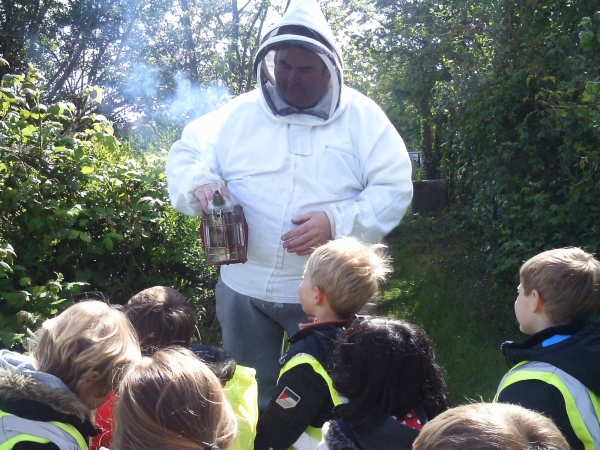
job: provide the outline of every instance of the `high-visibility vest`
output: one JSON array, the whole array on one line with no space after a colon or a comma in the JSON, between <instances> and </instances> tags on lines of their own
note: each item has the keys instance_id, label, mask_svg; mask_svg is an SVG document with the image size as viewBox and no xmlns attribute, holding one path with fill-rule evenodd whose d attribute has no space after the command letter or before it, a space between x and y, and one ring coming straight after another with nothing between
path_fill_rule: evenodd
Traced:
<instances>
[{"instance_id":1,"label":"high-visibility vest","mask_svg":"<svg viewBox=\"0 0 600 450\"><path fill-rule=\"evenodd\" d=\"M231 450L247 450L253 448L256 435L256 427L258 419L258 392L255 369L238 365L237 364L233 378L227 382L225 388L225 394L233 410L237 417L238 425L238 431L232 445Z\"/></svg>"},{"instance_id":2,"label":"high-visibility vest","mask_svg":"<svg viewBox=\"0 0 600 450\"><path fill-rule=\"evenodd\" d=\"M79 431L73 426L69 424L54 421L46 422L26 419L1 411L0 412L0 450L8 450L18 443L23 441L34 442L44 444L52 442L62 450L88 450L88 444Z\"/></svg>"},{"instance_id":3,"label":"high-visibility vest","mask_svg":"<svg viewBox=\"0 0 600 450\"><path fill-rule=\"evenodd\" d=\"M516 365L505 375L500 384L494 400L496 403L502 390L514 383L525 380L539 380L556 387L561 393L564 399L567 413L570 423L577 437L584 445L585 450L591 450L600 449L600 397L590 390L577 379L560 369L548 363L524 361Z\"/></svg>"},{"instance_id":4,"label":"high-visibility vest","mask_svg":"<svg viewBox=\"0 0 600 450\"><path fill-rule=\"evenodd\" d=\"M329 389L330 395L334 405L336 406L342 403L340 396L334 388L331 378L317 359L310 355L302 353L299 353L293 357L284 365L279 374L279 379L287 371L301 364L309 364L317 374L321 375L325 381ZM322 439L322 429L309 426L307 428L290 449L301 450L316 450Z\"/></svg>"}]
</instances>

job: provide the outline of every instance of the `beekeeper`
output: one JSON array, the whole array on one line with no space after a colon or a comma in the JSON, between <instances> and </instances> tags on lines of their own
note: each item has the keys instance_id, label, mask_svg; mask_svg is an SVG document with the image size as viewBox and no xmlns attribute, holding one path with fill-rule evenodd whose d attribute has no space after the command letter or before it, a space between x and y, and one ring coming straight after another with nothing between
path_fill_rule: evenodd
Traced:
<instances>
[{"instance_id":1,"label":"beekeeper","mask_svg":"<svg viewBox=\"0 0 600 450\"><path fill-rule=\"evenodd\" d=\"M166 168L170 199L175 209L192 217L203 213L217 188L234 202L243 206L249 227L247 263L222 266L216 290L217 316L222 328L224 349L240 364L256 368L259 390L259 409L265 408L276 384L284 334L293 335L307 318L300 305L297 291L308 256L318 244L344 236L354 236L367 243L377 242L393 229L403 216L412 198L411 164L403 141L382 110L370 99L343 84L343 66L341 52L316 0L292 0L287 11L278 23L266 33L254 61L258 87L192 122L184 129L181 139L173 145L168 156Z\"/></svg>"}]
</instances>

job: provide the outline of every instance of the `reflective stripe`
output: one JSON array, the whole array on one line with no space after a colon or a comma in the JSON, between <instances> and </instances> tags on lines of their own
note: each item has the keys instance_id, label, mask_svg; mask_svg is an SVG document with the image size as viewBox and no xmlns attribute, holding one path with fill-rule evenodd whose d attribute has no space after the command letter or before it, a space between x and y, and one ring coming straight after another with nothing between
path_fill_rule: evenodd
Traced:
<instances>
[{"instance_id":1,"label":"reflective stripe","mask_svg":"<svg viewBox=\"0 0 600 450\"><path fill-rule=\"evenodd\" d=\"M342 403L340 396L334 388L333 383L329 375L318 360L312 356L304 353L299 353L290 359L281 369L278 381L285 372L301 364L310 364L314 371L323 377L329 389L332 401L336 406Z\"/></svg>"},{"instance_id":2,"label":"reflective stripe","mask_svg":"<svg viewBox=\"0 0 600 450\"><path fill-rule=\"evenodd\" d=\"M42 443L42 444L51 442L58 446L61 450L88 450L88 446L83 437L72 425L56 422L46 422L29 420L0 411L0 450L8 450L13 448L17 443L25 441Z\"/></svg>"},{"instance_id":3,"label":"reflective stripe","mask_svg":"<svg viewBox=\"0 0 600 450\"><path fill-rule=\"evenodd\" d=\"M496 403L502 390L514 383L525 380L540 380L556 387L563 396L569 420L577 437L584 445L585 450L592 450L600 448L600 399L577 379L553 365L541 362L532 362L524 361L514 367L504 376L494 399Z\"/></svg>"},{"instance_id":4,"label":"reflective stripe","mask_svg":"<svg viewBox=\"0 0 600 450\"><path fill-rule=\"evenodd\" d=\"M342 403L340 396L334 388L331 378L317 359L310 355L302 353L299 353L290 359L282 368L279 375L278 382L282 375L289 370L301 364L309 364L313 369L317 373L323 377L329 389L331 398L333 402L336 406ZM319 444L322 438L322 430L309 426L292 446L293 449L300 450L315 450Z\"/></svg>"}]
</instances>

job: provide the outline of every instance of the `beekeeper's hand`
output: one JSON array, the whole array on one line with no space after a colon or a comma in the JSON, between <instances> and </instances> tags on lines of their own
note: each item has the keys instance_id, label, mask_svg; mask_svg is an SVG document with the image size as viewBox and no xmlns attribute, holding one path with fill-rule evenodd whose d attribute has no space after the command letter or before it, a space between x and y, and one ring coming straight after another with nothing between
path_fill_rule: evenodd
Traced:
<instances>
[{"instance_id":1,"label":"beekeeper's hand","mask_svg":"<svg viewBox=\"0 0 600 450\"><path fill-rule=\"evenodd\" d=\"M292 219L292 223L300 226L284 234L281 239L284 241L283 247L290 253L296 253L300 256L311 254L318 246L323 244L332 239L331 226L327 214L323 211L312 211Z\"/></svg>"},{"instance_id":2,"label":"beekeeper's hand","mask_svg":"<svg viewBox=\"0 0 600 450\"><path fill-rule=\"evenodd\" d=\"M198 187L194 192L194 197L199 200L202 206L202 211L206 214L209 202L213 199L213 195L216 190L219 190L222 195L230 200L230 196L226 186L222 184L220 185L216 183L211 183Z\"/></svg>"}]
</instances>

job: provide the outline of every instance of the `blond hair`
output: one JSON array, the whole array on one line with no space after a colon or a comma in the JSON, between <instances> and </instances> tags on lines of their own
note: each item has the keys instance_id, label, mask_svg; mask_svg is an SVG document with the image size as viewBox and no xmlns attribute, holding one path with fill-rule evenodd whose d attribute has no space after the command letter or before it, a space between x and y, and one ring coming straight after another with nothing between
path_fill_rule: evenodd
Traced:
<instances>
[{"instance_id":1,"label":"blond hair","mask_svg":"<svg viewBox=\"0 0 600 450\"><path fill-rule=\"evenodd\" d=\"M311 255L307 263L304 274L311 286L320 288L326 297L330 307L340 318L349 318L358 312L379 289L379 283L384 281L388 273L392 271L389 260L383 253L384 245L380 244L366 245L352 237L343 237L343 238L331 241L317 248Z\"/></svg>"},{"instance_id":2,"label":"blond hair","mask_svg":"<svg viewBox=\"0 0 600 450\"><path fill-rule=\"evenodd\" d=\"M44 322L30 341L29 350L38 370L54 375L64 382L72 392L77 393L79 382L93 371L97 371L99 376L94 388L99 397L106 395L112 390L125 366L132 361L141 357L139 344L135 332L125 315L114 307L100 301L84 301L71 306L58 316Z\"/></svg>"},{"instance_id":3,"label":"blond hair","mask_svg":"<svg viewBox=\"0 0 600 450\"><path fill-rule=\"evenodd\" d=\"M552 420L540 414L517 405L497 403L476 403L462 406L448 410L426 424L413 445L413 450L571 450L567 442Z\"/></svg>"},{"instance_id":4,"label":"blond hair","mask_svg":"<svg viewBox=\"0 0 600 450\"><path fill-rule=\"evenodd\" d=\"M111 448L118 450L148 449L175 450L202 450L211 445L223 450L229 448L235 435L237 426L235 416L226 399L220 382L207 366L203 363L189 350L178 346L156 351L151 357L145 357L139 362L130 367L120 386L120 395L115 412L115 432Z\"/></svg>"},{"instance_id":5,"label":"blond hair","mask_svg":"<svg viewBox=\"0 0 600 450\"><path fill-rule=\"evenodd\" d=\"M599 287L600 275L600 263L593 255L575 247L570 247L551 250L538 254L524 263L520 271L521 284L525 295L530 295L534 289L539 292L543 300L544 312L548 318L556 324L577 322L584 321L597 312L600 306L600 291Z\"/></svg>"}]
</instances>

